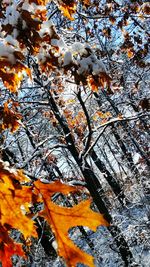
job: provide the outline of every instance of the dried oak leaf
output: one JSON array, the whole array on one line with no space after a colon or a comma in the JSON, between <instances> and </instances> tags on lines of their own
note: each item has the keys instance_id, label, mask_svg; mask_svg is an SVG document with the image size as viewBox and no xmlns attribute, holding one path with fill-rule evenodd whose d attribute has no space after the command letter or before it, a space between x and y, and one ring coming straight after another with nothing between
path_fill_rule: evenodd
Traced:
<instances>
[{"instance_id":1,"label":"dried oak leaf","mask_svg":"<svg viewBox=\"0 0 150 267\"><path fill-rule=\"evenodd\" d=\"M74 1L67 0L63 0L65 1L58 1L58 8L62 11L63 15L69 19L70 20L74 20L74 18L72 17L76 11L77 1L73 0Z\"/></svg>"},{"instance_id":2,"label":"dried oak leaf","mask_svg":"<svg viewBox=\"0 0 150 267\"><path fill-rule=\"evenodd\" d=\"M91 4L91 0L79 0L81 1L83 5L88 6L92 5Z\"/></svg>"},{"instance_id":3,"label":"dried oak leaf","mask_svg":"<svg viewBox=\"0 0 150 267\"><path fill-rule=\"evenodd\" d=\"M89 86L92 91L97 93L98 91L99 83L97 81L96 82L92 76L90 76L87 78L87 82Z\"/></svg>"},{"instance_id":4,"label":"dried oak leaf","mask_svg":"<svg viewBox=\"0 0 150 267\"><path fill-rule=\"evenodd\" d=\"M0 222L2 226L9 225L10 228L14 228L17 229L24 235L25 239L31 236L37 237L36 230L36 229L32 220L27 217L26 212L31 204L33 195L32 192L32 188L28 186L22 186L19 181L22 178L18 177L21 173L14 170L8 168L7 166L5 167L4 163L0 161ZM22 177L23 179L23 175L22 173Z\"/></svg>"},{"instance_id":5,"label":"dried oak leaf","mask_svg":"<svg viewBox=\"0 0 150 267\"><path fill-rule=\"evenodd\" d=\"M35 4L40 6L41 5L45 5L50 1L46 0L29 0L29 3L32 3L30 4L34 3L35 3Z\"/></svg>"},{"instance_id":6,"label":"dried oak leaf","mask_svg":"<svg viewBox=\"0 0 150 267\"><path fill-rule=\"evenodd\" d=\"M95 76L93 75L92 77L92 75L87 77L87 82L89 86L93 92L98 92L99 87L102 87L103 88L107 86L109 90L111 82L111 80L110 76L105 72L101 72L99 75Z\"/></svg>"},{"instance_id":7,"label":"dried oak leaf","mask_svg":"<svg viewBox=\"0 0 150 267\"><path fill-rule=\"evenodd\" d=\"M4 106L1 110L0 115L1 120L2 118L2 128L1 126L2 130L4 130L10 128L11 132L13 132L17 130L19 128L20 124L19 120L21 119L21 115L12 110L11 111L8 107L8 103L6 102L5 101Z\"/></svg>"},{"instance_id":8,"label":"dried oak leaf","mask_svg":"<svg viewBox=\"0 0 150 267\"><path fill-rule=\"evenodd\" d=\"M25 257L25 254L22 248L22 244L16 243L15 243L13 239L10 238L8 234L8 230L3 226L0 223L0 260L2 263L2 267L12 267L13 265L11 259L12 256L16 255L20 256Z\"/></svg>"},{"instance_id":9,"label":"dried oak leaf","mask_svg":"<svg viewBox=\"0 0 150 267\"><path fill-rule=\"evenodd\" d=\"M150 15L150 4L147 3L149 2L145 3L145 6L144 4L143 10L144 14L149 15Z\"/></svg>"},{"instance_id":10,"label":"dried oak leaf","mask_svg":"<svg viewBox=\"0 0 150 267\"><path fill-rule=\"evenodd\" d=\"M11 93L16 93L20 85L23 78L23 73L26 73L31 79L31 73L29 68L22 64L23 63L17 62L16 64L12 65L8 60L4 59L0 59L0 77L2 80L7 89L9 89ZM18 57L16 53L18 52L14 53L14 56Z\"/></svg>"},{"instance_id":11,"label":"dried oak leaf","mask_svg":"<svg viewBox=\"0 0 150 267\"><path fill-rule=\"evenodd\" d=\"M112 24L115 24L116 20L116 19L112 14L111 16L110 14L109 19Z\"/></svg>"},{"instance_id":12,"label":"dried oak leaf","mask_svg":"<svg viewBox=\"0 0 150 267\"><path fill-rule=\"evenodd\" d=\"M88 227L94 231L96 231L97 227L101 225L108 226L107 221L103 217L103 215L93 212L90 208L91 200L83 201L79 204L70 208L66 207L62 207L55 204L51 201L50 197L56 192L60 192L66 194L77 189L73 189L75 188L64 184L56 183L48 185L47 184L43 184L39 181L35 182L35 186L41 195L44 203L44 210L40 212L40 216L44 217L50 225L53 232L56 238L58 246L58 252L59 256L63 257L66 262L67 266L75 266L79 262L87 265L91 267L94 267L94 260L92 256L84 252L78 248L68 236L68 231L73 227L79 226L83 225Z\"/></svg>"}]
</instances>

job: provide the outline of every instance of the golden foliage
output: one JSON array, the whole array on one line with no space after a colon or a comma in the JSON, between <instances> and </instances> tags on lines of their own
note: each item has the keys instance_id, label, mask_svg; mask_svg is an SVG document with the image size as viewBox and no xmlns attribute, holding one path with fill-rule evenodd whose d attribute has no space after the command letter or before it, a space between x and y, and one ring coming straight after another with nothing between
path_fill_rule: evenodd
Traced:
<instances>
[{"instance_id":1,"label":"golden foliage","mask_svg":"<svg viewBox=\"0 0 150 267\"><path fill-rule=\"evenodd\" d=\"M22 172L9 168L8 164L5 163L0 160L0 258L3 267L12 267L11 256L16 255L25 256L24 252L22 248L22 244L18 244L14 242L14 240L10 238L9 234L11 229L16 229L20 231L24 236L26 238L33 236L35 237L37 236L36 229L32 220L27 217L26 212L29 206L32 201L32 188L30 187L23 186L19 183L22 182L27 181L27 177L24 176Z\"/></svg>"}]
</instances>

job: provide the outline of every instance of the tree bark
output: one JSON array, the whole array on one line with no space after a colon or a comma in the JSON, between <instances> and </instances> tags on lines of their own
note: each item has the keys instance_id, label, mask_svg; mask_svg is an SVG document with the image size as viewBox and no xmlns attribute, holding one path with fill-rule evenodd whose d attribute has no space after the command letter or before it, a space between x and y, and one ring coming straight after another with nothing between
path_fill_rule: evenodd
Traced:
<instances>
[{"instance_id":1,"label":"tree bark","mask_svg":"<svg viewBox=\"0 0 150 267\"><path fill-rule=\"evenodd\" d=\"M82 173L83 175L87 184L87 187L93 199L93 200L97 207L100 212L100 213L104 214L104 218L107 220L110 225L108 228L108 229L115 240L116 243L120 254L124 263L124 265L125 267L130 266L131 262L133 261L133 257L128 245L122 234L120 230L117 226L113 224L113 221L111 216L106 206L99 193L99 189L100 190L95 183L96 176L95 175L88 165L89 164L85 164L85 168L84 171L81 167Z\"/></svg>"},{"instance_id":2,"label":"tree bark","mask_svg":"<svg viewBox=\"0 0 150 267\"><path fill-rule=\"evenodd\" d=\"M125 196L118 182L111 174L107 169L105 165L100 159L97 155L95 151L93 150L91 154L91 158L92 158L95 164L100 171L100 172L104 173L104 176L106 180L117 197L117 198L122 205L124 205Z\"/></svg>"}]
</instances>

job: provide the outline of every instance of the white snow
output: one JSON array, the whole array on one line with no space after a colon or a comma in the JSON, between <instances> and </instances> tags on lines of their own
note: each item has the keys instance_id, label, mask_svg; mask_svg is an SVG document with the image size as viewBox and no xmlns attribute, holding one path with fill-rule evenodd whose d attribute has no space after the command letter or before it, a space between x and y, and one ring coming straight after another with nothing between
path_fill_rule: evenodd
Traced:
<instances>
[{"instance_id":1,"label":"white snow","mask_svg":"<svg viewBox=\"0 0 150 267\"><path fill-rule=\"evenodd\" d=\"M14 38L13 39L12 35L8 35L5 37L5 41L14 46L19 47L19 45L18 41Z\"/></svg>"},{"instance_id":2,"label":"white snow","mask_svg":"<svg viewBox=\"0 0 150 267\"><path fill-rule=\"evenodd\" d=\"M14 53L15 49L14 47L9 45L3 40L1 41L0 39L0 58L4 59L6 58L11 64L15 64L16 63L16 59L13 53ZM9 37L8 39L10 39Z\"/></svg>"},{"instance_id":3,"label":"white snow","mask_svg":"<svg viewBox=\"0 0 150 267\"><path fill-rule=\"evenodd\" d=\"M73 60L72 54L71 51L67 51L64 55L64 62L63 66L69 65Z\"/></svg>"},{"instance_id":4,"label":"white snow","mask_svg":"<svg viewBox=\"0 0 150 267\"><path fill-rule=\"evenodd\" d=\"M52 32L51 27L53 25L51 21L45 21L41 24L41 28L39 32L39 33L42 38L45 34L49 34L51 37Z\"/></svg>"},{"instance_id":5,"label":"white snow","mask_svg":"<svg viewBox=\"0 0 150 267\"><path fill-rule=\"evenodd\" d=\"M15 3L10 5L6 8L6 18L3 23L4 25L11 24L12 26L16 25L20 16L20 14L17 10L17 6Z\"/></svg>"},{"instance_id":6,"label":"white snow","mask_svg":"<svg viewBox=\"0 0 150 267\"><path fill-rule=\"evenodd\" d=\"M87 52L85 48L86 47L85 44L83 44L79 42L76 42L71 45L73 46L70 46L70 50L74 53L76 52L80 54L80 55L87 54Z\"/></svg>"}]
</instances>

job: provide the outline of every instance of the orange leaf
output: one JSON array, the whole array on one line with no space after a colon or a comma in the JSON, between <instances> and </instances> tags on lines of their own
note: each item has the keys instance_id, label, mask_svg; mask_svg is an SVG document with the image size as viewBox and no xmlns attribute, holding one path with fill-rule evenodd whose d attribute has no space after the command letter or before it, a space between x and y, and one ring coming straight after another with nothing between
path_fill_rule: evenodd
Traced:
<instances>
[{"instance_id":1,"label":"orange leaf","mask_svg":"<svg viewBox=\"0 0 150 267\"><path fill-rule=\"evenodd\" d=\"M107 86L109 87L110 85L111 79L107 73L105 72L101 72L99 76L99 82L100 86L104 87Z\"/></svg>"},{"instance_id":2,"label":"orange leaf","mask_svg":"<svg viewBox=\"0 0 150 267\"><path fill-rule=\"evenodd\" d=\"M109 18L110 21L113 25L116 21L116 18L114 16L110 15Z\"/></svg>"},{"instance_id":3,"label":"orange leaf","mask_svg":"<svg viewBox=\"0 0 150 267\"><path fill-rule=\"evenodd\" d=\"M71 16L75 13L76 9L76 1L70 1L69 5L68 3L65 3L65 1L68 2L65 0L63 2L63 4L58 5L59 9L62 11L63 15L69 19L69 20L73 20L75 19Z\"/></svg>"},{"instance_id":4,"label":"orange leaf","mask_svg":"<svg viewBox=\"0 0 150 267\"><path fill-rule=\"evenodd\" d=\"M97 82L95 81L93 77L89 76L87 79L88 84L92 91L94 92L98 92L98 86L99 86Z\"/></svg>"},{"instance_id":5,"label":"orange leaf","mask_svg":"<svg viewBox=\"0 0 150 267\"><path fill-rule=\"evenodd\" d=\"M98 88L101 86L102 87L108 86L109 88L111 80L111 79L107 73L105 72L101 72L99 75L95 76L88 76L87 81L89 86L93 92L98 92Z\"/></svg>"},{"instance_id":6,"label":"orange leaf","mask_svg":"<svg viewBox=\"0 0 150 267\"><path fill-rule=\"evenodd\" d=\"M53 183L47 184L45 184L40 181L35 181L37 182L34 182L35 187L39 189L41 193L45 195L46 194L50 196L48 197L53 197L51 196L58 192L65 194L70 194L68 193L77 191L77 188L73 186L70 186L60 182L61 181L57 181Z\"/></svg>"},{"instance_id":7,"label":"orange leaf","mask_svg":"<svg viewBox=\"0 0 150 267\"><path fill-rule=\"evenodd\" d=\"M78 248L70 239L68 235L68 231L73 227L79 226L83 225L88 227L94 231L96 231L96 229L99 225L103 225L108 226L107 222L102 215L92 211L90 208L91 200L82 201L81 203L73 207L69 208L65 207L61 207L55 204L50 200L50 196L55 192L68 193L74 188L63 184L57 183L55 189L55 183L50 185L43 184L39 181L34 183L42 197L44 204L44 210L40 212L40 215L45 218L50 225L55 236L58 244L58 255L64 258L68 266L76 266L78 262L91 266L89 267L94 267L93 258L91 255L89 255ZM52 191L51 186L54 186ZM59 185L60 184L60 188L57 188ZM48 190L47 188L48 185Z\"/></svg>"},{"instance_id":8,"label":"orange leaf","mask_svg":"<svg viewBox=\"0 0 150 267\"><path fill-rule=\"evenodd\" d=\"M90 5L91 4L91 0L83 0L84 4L86 5Z\"/></svg>"},{"instance_id":9,"label":"orange leaf","mask_svg":"<svg viewBox=\"0 0 150 267\"><path fill-rule=\"evenodd\" d=\"M0 60L0 77L2 80L7 89L9 89L11 93L16 93L20 85L23 78L23 73L25 72L31 79L31 73L30 69L23 64L18 61L16 64L11 64L8 60L4 59ZM14 52L14 56L16 57L16 61L18 57L19 60L21 56L19 52ZM6 67L8 68L5 68Z\"/></svg>"},{"instance_id":10,"label":"orange leaf","mask_svg":"<svg viewBox=\"0 0 150 267\"><path fill-rule=\"evenodd\" d=\"M146 2L143 8L143 10L144 14L149 15L150 15L150 5L147 3Z\"/></svg>"},{"instance_id":11,"label":"orange leaf","mask_svg":"<svg viewBox=\"0 0 150 267\"><path fill-rule=\"evenodd\" d=\"M128 58L132 58L134 55L134 51L131 49L127 49L127 54Z\"/></svg>"},{"instance_id":12,"label":"orange leaf","mask_svg":"<svg viewBox=\"0 0 150 267\"><path fill-rule=\"evenodd\" d=\"M17 181L21 178L18 178L19 173L17 171L10 169L7 167L5 167L4 163L0 161L0 216L0 222L3 226L6 224L10 226L10 228L14 228L20 230L22 234L23 234L25 238L32 236L36 237L36 233L35 228L33 221L29 219L26 215L26 210L32 202L32 187L22 186Z\"/></svg>"},{"instance_id":13,"label":"orange leaf","mask_svg":"<svg viewBox=\"0 0 150 267\"><path fill-rule=\"evenodd\" d=\"M2 263L2 267L12 267L13 265L11 260L11 256L15 255L19 255L20 256L25 257L25 256L24 252L22 248L22 244L18 244L16 243L9 237L7 229L0 224L0 259Z\"/></svg>"}]
</instances>

